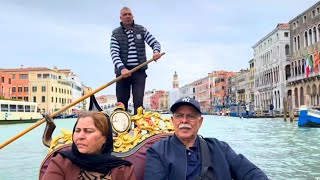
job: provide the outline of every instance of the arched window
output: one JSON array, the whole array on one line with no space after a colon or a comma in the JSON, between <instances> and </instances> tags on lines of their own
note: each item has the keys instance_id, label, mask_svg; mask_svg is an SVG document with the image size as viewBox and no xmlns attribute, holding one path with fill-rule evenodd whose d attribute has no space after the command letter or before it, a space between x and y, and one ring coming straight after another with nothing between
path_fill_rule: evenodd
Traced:
<instances>
[{"instance_id":1,"label":"arched window","mask_svg":"<svg viewBox=\"0 0 320 180\"><path fill-rule=\"evenodd\" d=\"M306 31L304 34L304 41L305 43L304 44L306 48L308 45L308 33Z\"/></svg>"},{"instance_id":2,"label":"arched window","mask_svg":"<svg viewBox=\"0 0 320 180\"><path fill-rule=\"evenodd\" d=\"M308 33L309 41L309 45L313 44L312 43L312 31L313 30L309 29L309 35Z\"/></svg>"},{"instance_id":3,"label":"arched window","mask_svg":"<svg viewBox=\"0 0 320 180\"><path fill-rule=\"evenodd\" d=\"M294 46L293 51L294 52L298 51L297 50L297 37L294 37L293 48Z\"/></svg>"},{"instance_id":4,"label":"arched window","mask_svg":"<svg viewBox=\"0 0 320 180\"><path fill-rule=\"evenodd\" d=\"M298 74L301 75L301 64L299 59L298 62Z\"/></svg>"},{"instance_id":5,"label":"arched window","mask_svg":"<svg viewBox=\"0 0 320 180\"><path fill-rule=\"evenodd\" d=\"M313 27L313 33L314 43L318 42L317 41L317 32L316 27Z\"/></svg>"},{"instance_id":6,"label":"arched window","mask_svg":"<svg viewBox=\"0 0 320 180\"><path fill-rule=\"evenodd\" d=\"M318 40L320 40L320 23L317 28L318 34L317 32L318 36Z\"/></svg>"},{"instance_id":7,"label":"arched window","mask_svg":"<svg viewBox=\"0 0 320 180\"><path fill-rule=\"evenodd\" d=\"M297 39L297 49L300 50L300 36L298 34Z\"/></svg>"},{"instance_id":8,"label":"arched window","mask_svg":"<svg viewBox=\"0 0 320 180\"><path fill-rule=\"evenodd\" d=\"M305 59L302 59L302 74L306 73L305 72Z\"/></svg>"},{"instance_id":9,"label":"arched window","mask_svg":"<svg viewBox=\"0 0 320 180\"><path fill-rule=\"evenodd\" d=\"M288 56L289 56L290 52L289 51L289 45L287 43L285 46L285 55Z\"/></svg>"}]
</instances>

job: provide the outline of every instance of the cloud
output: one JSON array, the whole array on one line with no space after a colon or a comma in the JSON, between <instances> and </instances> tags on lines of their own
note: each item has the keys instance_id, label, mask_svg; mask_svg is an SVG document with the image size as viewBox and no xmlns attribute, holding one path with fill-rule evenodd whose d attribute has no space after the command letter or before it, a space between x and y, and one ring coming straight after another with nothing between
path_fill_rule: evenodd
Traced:
<instances>
[{"instance_id":1,"label":"cloud","mask_svg":"<svg viewBox=\"0 0 320 180\"><path fill-rule=\"evenodd\" d=\"M94 89L114 79L113 67L109 51L111 30L119 25L119 11L121 7L126 6L132 8L136 22L143 25L159 40L166 55L156 63L151 63L147 72L148 76L146 90L155 89L171 90L174 71L178 73L180 80L180 86L184 85L203 77L214 70L221 70L236 71L248 67L248 62L253 56L252 46L276 27L277 23L287 22L317 2L312 0L255 1L251 0L237 1L215 1L209 0L197 1L193 0L189 1L158 1L152 0L143 2L143 4L130 1L97 1L93 2L83 1L43 1L37 0L25 2L4 0L0 2L0 50L1 67L8 68L20 67L20 65L29 66L69 68L79 75L82 81ZM114 93L116 88L112 85L106 89L104 93ZM152 51L148 48L148 58L152 58Z\"/></svg>"}]
</instances>

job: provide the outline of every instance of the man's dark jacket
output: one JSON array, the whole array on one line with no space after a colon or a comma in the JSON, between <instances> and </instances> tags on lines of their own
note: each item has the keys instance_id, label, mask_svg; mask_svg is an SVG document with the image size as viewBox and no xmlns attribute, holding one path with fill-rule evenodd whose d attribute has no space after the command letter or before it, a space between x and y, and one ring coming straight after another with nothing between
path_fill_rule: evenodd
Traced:
<instances>
[{"instance_id":1,"label":"man's dark jacket","mask_svg":"<svg viewBox=\"0 0 320 180\"><path fill-rule=\"evenodd\" d=\"M174 135L166 138L157 142L150 147L147 151L146 163L144 173L144 179L147 180L175 180L186 179L187 163L187 157L186 148L184 144ZM214 170L214 180L232 180L230 179L239 180L268 180L267 176L256 166L241 154L236 154L228 144L224 142L218 140L214 138L204 138L208 145L211 156L211 160L212 166Z\"/></svg>"}]
</instances>

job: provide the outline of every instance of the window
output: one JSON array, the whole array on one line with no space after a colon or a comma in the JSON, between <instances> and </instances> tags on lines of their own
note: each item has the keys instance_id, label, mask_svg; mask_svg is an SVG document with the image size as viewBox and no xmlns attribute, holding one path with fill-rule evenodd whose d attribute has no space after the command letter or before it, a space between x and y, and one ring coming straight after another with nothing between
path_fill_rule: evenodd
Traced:
<instances>
[{"instance_id":1,"label":"window","mask_svg":"<svg viewBox=\"0 0 320 180\"><path fill-rule=\"evenodd\" d=\"M54 87L51 88L52 92L54 91Z\"/></svg>"},{"instance_id":2,"label":"window","mask_svg":"<svg viewBox=\"0 0 320 180\"><path fill-rule=\"evenodd\" d=\"M4 83L4 77L2 77L1 80L2 83Z\"/></svg>"},{"instance_id":3,"label":"window","mask_svg":"<svg viewBox=\"0 0 320 180\"><path fill-rule=\"evenodd\" d=\"M28 101L27 102L29 101L27 95L25 98L24 96L24 101Z\"/></svg>"},{"instance_id":4,"label":"window","mask_svg":"<svg viewBox=\"0 0 320 180\"><path fill-rule=\"evenodd\" d=\"M33 86L32 88L32 92L37 92L37 86Z\"/></svg>"},{"instance_id":5,"label":"window","mask_svg":"<svg viewBox=\"0 0 320 180\"><path fill-rule=\"evenodd\" d=\"M15 79L16 77L16 75L14 74L12 74L12 79Z\"/></svg>"},{"instance_id":6,"label":"window","mask_svg":"<svg viewBox=\"0 0 320 180\"><path fill-rule=\"evenodd\" d=\"M306 14L303 18L303 23L307 22L306 21Z\"/></svg>"},{"instance_id":7,"label":"window","mask_svg":"<svg viewBox=\"0 0 320 180\"><path fill-rule=\"evenodd\" d=\"M18 87L18 92L22 92L22 87Z\"/></svg>"},{"instance_id":8,"label":"window","mask_svg":"<svg viewBox=\"0 0 320 180\"><path fill-rule=\"evenodd\" d=\"M42 96L42 101L44 104L45 100L45 96Z\"/></svg>"},{"instance_id":9,"label":"window","mask_svg":"<svg viewBox=\"0 0 320 180\"><path fill-rule=\"evenodd\" d=\"M42 74L37 74L37 78L40 79L42 78Z\"/></svg>"},{"instance_id":10,"label":"window","mask_svg":"<svg viewBox=\"0 0 320 180\"><path fill-rule=\"evenodd\" d=\"M31 112L30 109L31 109L30 106L31 105L25 105L25 112Z\"/></svg>"},{"instance_id":11,"label":"window","mask_svg":"<svg viewBox=\"0 0 320 180\"><path fill-rule=\"evenodd\" d=\"M288 32L284 32L284 37L288 37L289 35L289 33Z\"/></svg>"},{"instance_id":12,"label":"window","mask_svg":"<svg viewBox=\"0 0 320 180\"><path fill-rule=\"evenodd\" d=\"M24 87L24 92L28 92L28 87Z\"/></svg>"},{"instance_id":13,"label":"window","mask_svg":"<svg viewBox=\"0 0 320 180\"><path fill-rule=\"evenodd\" d=\"M18 112L24 112L24 105L18 105Z\"/></svg>"},{"instance_id":14,"label":"window","mask_svg":"<svg viewBox=\"0 0 320 180\"><path fill-rule=\"evenodd\" d=\"M20 96L16 99L21 100L22 100L22 97Z\"/></svg>"},{"instance_id":15,"label":"window","mask_svg":"<svg viewBox=\"0 0 320 180\"><path fill-rule=\"evenodd\" d=\"M50 74L43 74L43 78L46 79L50 77Z\"/></svg>"},{"instance_id":16,"label":"window","mask_svg":"<svg viewBox=\"0 0 320 180\"><path fill-rule=\"evenodd\" d=\"M300 36L298 34L297 40L298 50L300 50Z\"/></svg>"},{"instance_id":17,"label":"window","mask_svg":"<svg viewBox=\"0 0 320 180\"><path fill-rule=\"evenodd\" d=\"M54 97L52 97L51 100L51 102L54 102Z\"/></svg>"},{"instance_id":18,"label":"window","mask_svg":"<svg viewBox=\"0 0 320 180\"><path fill-rule=\"evenodd\" d=\"M12 104L8 107L10 107L9 111L12 112L16 112L17 110L17 109L16 105L12 105Z\"/></svg>"},{"instance_id":19,"label":"window","mask_svg":"<svg viewBox=\"0 0 320 180\"><path fill-rule=\"evenodd\" d=\"M11 78L9 78L9 84L11 84Z\"/></svg>"},{"instance_id":20,"label":"window","mask_svg":"<svg viewBox=\"0 0 320 180\"><path fill-rule=\"evenodd\" d=\"M312 13L312 17L315 17L315 10L313 10Z\"/></svg>"},{"instance_id":21,"label":"window","mask_svg":"<svg viewBox=\"0 0 320 180\"><path fill-rule=\"evenodd\" d=\"M12 87L12 92L16 92L16 87Z\"/></svg>"},{"instance_id":22,"label":"window","mask_svg":"<svg viewBox=\"0 0 320 180\"><path fill-rule=\"evenodd\" d=\"M8 104L1 104L1 112L8 112Z\"/></svg>"},{"instance_id":23,"label":"window","mask_svg":"<svg viewBox=\"0 0 320 180\"><path fill-rule=\"evenodd\" d=\"M46 86L42 86L42 92L46 92Z\"/></svg>"},{"instance_id":24,"label":"window","mask_svg":"<svg viewBox=\"0 0 320 180\"><path fill-rule=\"evenodd\" d=\"M36 96L33 96L33 102L38 102L36 100Z\"/></svg>"},{"instance_id":25,"label":"window","mask_svg":"<svg viewBox=\"0 0 320 180\"><path fill-rule=\"evenodd\" d=\"M28 79L28 74L20 74L19 77L19 79Z\"/></svg>"},{"instance_id":26,"label":"window","mask_svg":"<svg viewBox=\"0 0 320 180\"><path fill-rule=\"evenodd\" d=\"M306 48L308 45L308 35L307 30L304 34L304 41L305 43L304 44Z\"/></svg>"}]
</instances>

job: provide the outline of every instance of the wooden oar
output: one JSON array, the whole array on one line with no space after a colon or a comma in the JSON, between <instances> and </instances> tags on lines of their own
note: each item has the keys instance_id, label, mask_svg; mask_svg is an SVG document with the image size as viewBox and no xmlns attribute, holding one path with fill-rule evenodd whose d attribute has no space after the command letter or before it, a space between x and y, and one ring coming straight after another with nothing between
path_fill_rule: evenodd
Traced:
<instances>
[{"instance_id":1,"label":"wooden oar","mask_svg":"<svg viewBox=\"0 0 320 180\"><path fill-rule=\"evenodd\" d=\"M82 97L71 103L62 107L62 108L57 111L56 111L49 115L52 118L59 114L60 113L66 110L82 101L91 96L107 87L120 80L124 77L122 76L118 76L118 77L104 85L90 92ZM19 138L40 125L46 121L45 118L42 118L42 119L38 121L34 124L13 137L2 144L0 145L0 149L1 149L12 142ZM153 61L154 61L153 58L136 67L129 71L132 73L138 70L144 66L148 64ZM162 52L161 55L162 56L166 53Z\"/></svg>"}]
</instances>

